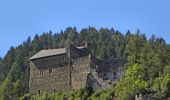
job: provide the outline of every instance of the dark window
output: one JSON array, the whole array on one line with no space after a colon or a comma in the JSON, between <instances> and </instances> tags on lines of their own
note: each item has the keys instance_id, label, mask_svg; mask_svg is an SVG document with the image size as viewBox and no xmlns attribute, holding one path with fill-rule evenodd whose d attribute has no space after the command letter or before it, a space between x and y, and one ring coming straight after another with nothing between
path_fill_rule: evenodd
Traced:
<instances>
[{"instance_id":1,"label":"dark window","mask_svg":"<svg viewBox=\"0 0 170 100\"><path fill-rule=\"evenodd\" d=\"M54 89L54 94L56 91L56 89Z\"/></svg>"},{"instance_id":2,"label":"dark window","mask_svg":"<svg viewBox=\"0 0 170 100\"><path fill-rule=\"evenodd\" d=\"M52 69L53 68L49 69L49 73L52 73Z\"/></svg>"},{"instance_id":3,"label":"dark window","mask_svg":"<svg viewBox=\"0 0 170 100\"><path fill-rule=\"evenodd\" d=\"M108 84L112 84L113 83L109 81Z\"/></svg>"},{"instance_id":4,"label":"dark window","mask_svg":"<svg viewBox=\"0 0 170 100\"><path fill-rule=\"evenodd\" d=\"M73 70L74 65L71 66L72 70Z\"/></svg>"},{"instance_id":5,"label":"dark window","mask_svg":"<svg viewBox=\"0 0 170 100\"><path fill-rule=\"evenodd\" d=\"M113 74L115 77L116 73L116 72L114 72Z\"/></svg>"},{"instance_id":6,"label":"dark window","mask_svg":"<svg viewBox=\"0 0 170 100\"><path fill-rule=\"evenodd\" d=\"M43 73L43 70L40 70L40 75L44 74Z\"/></svg>"},{"instance_id":7,"label":"dark window","mask_svg":"<svg viewBox=\"0 0 170 100\"><path fill-rule=\"evenodd\" d=\"M38 94L42 93L40 92L42 91L38 90Z\"/></svg>"}]
</instances>

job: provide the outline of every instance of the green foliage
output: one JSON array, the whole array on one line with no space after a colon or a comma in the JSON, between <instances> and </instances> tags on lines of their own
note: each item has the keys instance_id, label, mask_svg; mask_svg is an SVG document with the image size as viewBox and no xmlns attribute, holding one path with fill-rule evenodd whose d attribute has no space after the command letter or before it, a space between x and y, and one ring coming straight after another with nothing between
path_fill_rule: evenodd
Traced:
<instances>
[{"instance_id":1,"label":"green foliage","mask_svg":"<svg viewBox=\"0 0 170 100\"><path fill-rule=\"evenodd\" d=\"M19 95L21 84L20 80L17 80L13 85L13 89L12 93L14 94L18 94Z\"/></svg>"},{"instance_id":2,"label":"green foliage","mask_svg":"<svg viewBox=\"0 0 170 100\"><path fill-rule=\"evenodd\" d=\"M152 87L153 90L156 91L155 95L153 95L157 98L164 99L168 99L166 98L170 97L170 74L169 70L170 66L168 65L165 69L163 75L154 79L154 81Z\"/></svg>"},{"instance_id":3,"label":"green foliage","mask_svg":"<svg viewBox=\"0 0 170 100\"><path fill-rule=\"evenodd\" d=\"M73 91L66 93L68 92L61 92L54 94L49 94L45 93L41 95L33 96L32 99L37 100L66 100L64 99L73 100L86 100L90 97L92 93L88 92L89 90L88 89L90 88L81 88L75 91ZM23 96L22 98L24 98Z\"/></svg>"},{"instance_id":4,"label":"green foliage","mask_svg":"<svg viewBox=\"0 0 170 100\"><path fill-rule=\"evenodd\" d=\"M128 68L126 71L125 76L121 78L119 82L116 85L115 90L115 94L117 98L117 99L122 100L128 99L132 99L134 96L135 95L145 90L145 88L146 90L148 85L146 80L145 79L144 74L144 70L142 66L138 64L134 64L133 66L129 67Z\"/></svg>"},{"instance_id":5,"label":"green foliage","mask_svg":"<svg viewBox=\"0 0 170 100\"><path fill-rule=\"evenodd\" d=\"M81 88L75 91L67 92L62 92L54 94L44 94L31 97L29 96L31 95L27 95L23 97L22 98L21 100L26 100L28 99L23 99L24 98L28 98L28 97L33 99L36 100L66 100L64 99L69 100L112 100L114 95L113 92L114 91L110 89L106 90L99 90L93 93L87 92L92 90L89 89L91 88Z\"/></svg>"},{"instance_id":6,"label":"green foliage","mask_svg":"<svg viewBox=\"0 0 170 100\"><path fill-rule=\"evenodd\" d=\"M170 57L170 45L167 45L165 41L161 38L157 38L153 35L148 41L145 34L141 34L139 30L134 34L129 31L125 34L113 29L102 28L98 30L93 27L85 28L77 32L76 28L69 27L65 30L58 33L52 33L51 31L42 33L42 35L37 35L37 33L33 39L29 38L20 45L16 47L11 47L10 49L4 58L0 58L0 98L4 99L17 99L21 96L28 92L29 80L29 58L39 51L43 49L48 49L68 47L71 43L75 43L77 46L81 46L86 41L91 43L92 54L97 57L102 59L106 59L118 57L127 59L127 64L126 62L125 68L127 68L126 75L120 80L116 86L116 91L115 89L116 96L120 97L121 93L125 95L122 97L134 97L135 94L144 90L148 92L153 89L154 93L150 94L156 97L169 98L169 79L170 69L169 65ZM70 94L64 93L55 94L55 99L63 99L65 94L69 99L90 99L94 98L103 99L107 99L113 92L104 91L96 92L92 95L93 92L88 89L80 89ZM51 95L44 94L44 98L47 97L51 97ZM127 67L131 65L133 67ZM27 99L27 96L23 97ZM138 65L134 63L140 64Z\"/></svg>"},{"instance_id":7,"label":"green foliage","mask_svg":"<svg viewBox=\"0 0 170 100\"><path fill-rule=\"evenodd\" d=\"M26 94L19 99L21 100L30 100L31 98L30 94Z\"/></svg>"},{"instance_id":8,"label":"green foliage","mask_svg":"<svg viewBox=\"0 0 170 100\"><path fill-rule=\"evenodd\" d=\"M12 90L12 86L11 77L9 77L9 74L7 77L3 82L0 87L0 100L8 100L12 98L11 96L12 96L11 92L10 91Z\"/></svg>"}]
</instances>

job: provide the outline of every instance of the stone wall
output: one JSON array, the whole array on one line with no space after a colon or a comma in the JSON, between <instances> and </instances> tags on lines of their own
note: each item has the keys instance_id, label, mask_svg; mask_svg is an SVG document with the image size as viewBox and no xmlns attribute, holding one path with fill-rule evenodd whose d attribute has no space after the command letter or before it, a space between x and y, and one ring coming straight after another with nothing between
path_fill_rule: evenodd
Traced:
<instances>
[{"instance_id":1,"label":"stone wall","mask_svg":"<svg viewBox=\"0 0 170 100\"><path fill-rule=\"evenodd\" d=\"M84 87L86 84L87 77L90 72L90 57L88 53L85 48L78 48L73 47L69 48L67 53L65 54L58 55L49 57L41 58L33 60L30 61L30 73L29 92L31 94L38 94L44 92L52 93L62 91L67 91L73 89L77 89L81 87ZM86 50L84 51L84 55L82 50Z\"/></svg>"},{"instance_id":2,"label":"stone wall","mask_svg":"<svg viewBox=\"0 0 170 100\"><path fill-rule=\"evenodd\" d=\"M46 69L53 68L63 66L68 65L68 58L66 54L63 54L59 55L53 56L42 58L41 58L33 60L32 61L35 65L37 68L42 69L43 68L44 69L48 68Z\"/></svg>"},{"instance_id":3,"label":"stone wall","mask_svg":"<svg viewBox=\"0 0 170 100\"><path fill-rule=\"evenodd\" d=\"M98 76L98 74L94 68L91 72L92 73L87 76L89 77L88 80L89 85L91 85L94 90L103 89L107 89L111 87L112 85L109 84L109 81L105 80L101 77ZM87 83L87 85L88 85L88 84Z\"/></svg>"},{"instance_id":4,"label":"stone wall","mask_svg":"<svg viewBox=\"0 0 170 100\"><path fill-rule=\"evenodd\" d=\"M112 82L120 78L124 74L124 70L123 68L125 61L125 59L121 58L116 58L114 59L108 59L97 61L99 62L95 65L96 69L97 73L98 71L99 76L106 80L110 80Z\"/></svg>"},{"instance_id":5,"label":"stone wall","mask_svg":"<svg viewBox=\"0 0 170 100\"><path fill-rule=\"evenodd\" d=\"M87 77L90 72L90 59L89 57L91 56L84 56L86 57L81 57L73 60L72 62L71 71L71 79L72 89L77 89L81 87L86 85L86 83Z\"/></svg>"},{"instance_id":6,"label":"stone wall","mask_svg":"<svg viewBox=\"0 0 170 100\"><path fill-rule=\"evenodd\" d=\"M75 47L74 45L70 45L70 48L69 46L68 50L70 53L70 58L75 59L82 57L88 56L90 53L90 48L86 47Z\"/></svg>"},{"instance_id":7,"label":"stone wall","mask_svg":"<svg viewBox=\"0 0 170 100\"><path fill-rule=\"evenodd\" d=\"M109 82L114 80L115 76L115 74L121 76L124 71L123 71L122 67L124 63L124 59L117 59L101 60L95 57L90 54L90 49L88 46L84 47L78 47L78 48L71 44L69 48L67 48L67 53L53 56L35 59L30 61L30 72L29 93L32 94L41 94L42 92L46 92L51 93L63 91L68 91L72 89L77 89L81 87L85 87L87 85L88 81L88 77L89 75L94 76L90 78L94 84L91 84L96 88L102 87L103 89L109 87L109 84L104 82L106 78L106 80L110 80ZM95 68L95 73L91 71L94 70Z\"/></svg>"},{"instance_id":8,"label":"stone wall","mask_svg":"<svg viewBox=\"0 0 170 100\"><path fill-rule=\"evenodd\" d=\"M65 55L61 55L57 56L50 57L34 60L30 62L30 75L29 92L31 94L38 94L44 92L52 93L62 91L66 91L70 90L69 78L70 78L68 74L69 74L69 64L67 64L67 59Z\"/></svg>"}]
</instances>

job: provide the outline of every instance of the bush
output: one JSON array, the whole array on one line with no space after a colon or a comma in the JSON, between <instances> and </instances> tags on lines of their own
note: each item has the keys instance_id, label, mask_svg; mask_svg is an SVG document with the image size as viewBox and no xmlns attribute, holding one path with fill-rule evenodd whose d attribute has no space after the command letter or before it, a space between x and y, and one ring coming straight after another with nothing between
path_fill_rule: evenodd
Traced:
<instances>
[{"instance_id":1,"label":"bush","mask_svg":"<svg viewBox=\"0 0 170 100\"><path fill-rule=\"evenodd\" d=\"M19 99L21 100L30 100L31 99L31 95L30 94L26 94Z\"/></svg>"}]
</instances>

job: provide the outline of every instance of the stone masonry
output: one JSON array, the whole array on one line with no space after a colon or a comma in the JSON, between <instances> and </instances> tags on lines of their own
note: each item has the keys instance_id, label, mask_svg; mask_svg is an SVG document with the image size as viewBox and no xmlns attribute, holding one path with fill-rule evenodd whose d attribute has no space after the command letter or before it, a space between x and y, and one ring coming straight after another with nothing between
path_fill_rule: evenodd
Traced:
<instances>
[{"instance_id":1,"label":"stone masonry","mask_svg":"<svg viewBox=\"0 0 170 100\"><path fill-rule=\"evenodd\" d=\"M112 83L115 79L120 77L123 73L122 67L125 61L121 58L122 59L118 59L102 60L98 59L91 55L91 53L90 44L85 43L87 44L86 45L82 47L77 47L71 44L69 48L42 50L30 58L30 74L29 89L29 93L33 95L40 94L44 92L53 93L63 91L68 91L80 88L80 87L84 87L90 84L91 84L94 89L102 88L103 89L112 85ZM115 70L119 70L116 74Z\"/></svg>"}]
</instances>

